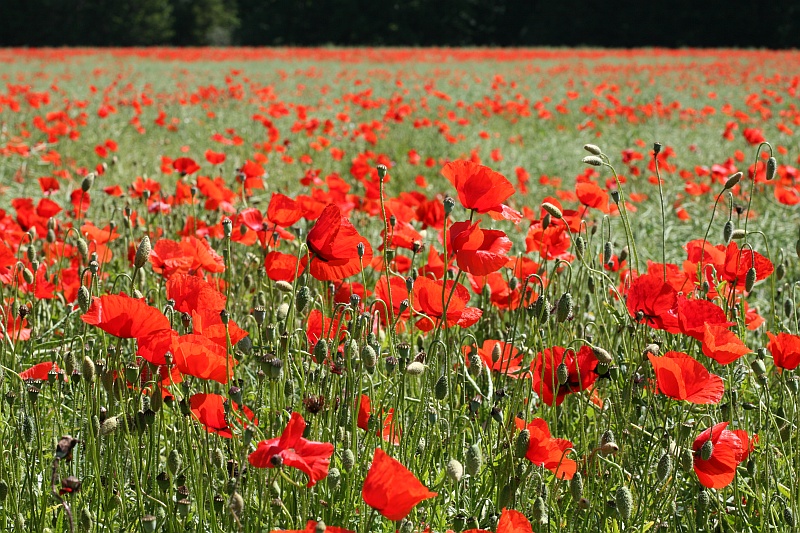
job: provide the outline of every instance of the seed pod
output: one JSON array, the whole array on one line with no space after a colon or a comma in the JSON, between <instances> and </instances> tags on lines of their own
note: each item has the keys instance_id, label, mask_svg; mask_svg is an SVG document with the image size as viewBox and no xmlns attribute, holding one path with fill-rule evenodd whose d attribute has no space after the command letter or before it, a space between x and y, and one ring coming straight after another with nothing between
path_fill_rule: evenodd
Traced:
<instances>
[{"instance_id":1,"label":"seed pod","mask_svg":"<svg viewBox=\"0 0 800 533\"><path fill-rule=\"evenodd\" d=\"M669 476L672 470L672 459L669 453L665 452L661 457L657 465L656 471L659 482L664 483Z\"/></svg>"},{"instance_id":2,"label":"seed pod","mask_svg":"<svg viewBox=\"0 0 800 533\"><path fill-rule=\"evenodd\" d=\"M444 400L447 396L449 392L449 383L446 375L443 374L436 382L434 388L434 397L438 400Z\"/></svg>"},{"instance_id":3,"label":"seed pod","mask_svg":"<svg viewBox=\"0 0 800 533\"><path fill-rule=\"evenodd\" d=\"M452 457L446 466L446 475L452 482L457 483L462 479L464 471L463 465L456 459Z\"/></svg>"},{"instance_id":4,"label":"seed pod","mask_svg":"<svg viewBox=\"0 0 800 533\"><path fill-rule=\"evenodd\" d=\"M597 146L593 144L585 144L583 148L588 152L593 155L596 156L600 156L602 153L601 149Z\"/></svg>"},{"instance_id":5,"label":"seed pod","mask_svg":"<svg viewBox=\"0 0 800 533\"><path fill-rule=\"evenodd\" d=\"M302 285L298 290L296 296L296 306L299 313L303 312L312 298L311 289L306 285Z\"/></svg>"},{"instance_id":6,"label":"seed pod","mask_svg":"<svg viewBox=\"0 0 800 533\"><path fill-rule=\"evenodd\" d=\"M534 502L533 509L533 516L535 521L540 525L546 525L549 520L546 505L543 498L539 495Z\"/></svg>"},{"instance_id":7,"label":"seed pod","mask_svg":"<svg viewBox=\"0 0 800 533\"><path fill-rule=\"evenodd\" d=\"M730 243L735 227L732 220L728 220L723 227L723 242L726 244Z\"/></svg>"},{"instance_id":8,"label":"seed pod","mask_svg":"<svg viewBox=\"0 0 800 533\"><path fill-rule=\"evenodd\" d=\"M584 486L582 476L580 472L576 471L573 477L569 483L569 489L573 499L577 502L581 500L583 496Z\"/></svg>"},{"instance_id":9,"label":"seed pod","mask_svg":"<svg viewBox=\"0 0 800 533\"><path fill-rule=\"evenodd\" d=\"M751 267L746 273L745 282L745 290L748 292L752 291L754 284L756 281L757 273L755 268Z\"/></svg>"},{"instance_id":10,"label":"seed pod","mask_svg":"<svg viewBox=\"0 0 800 533\"><path fill-rule=\"evenodd\" d=\"M582 159L582 163L593 166L600 166L604 163L603 162L601 158L597 156L591 155L592 156L587 156Z\"/></svg>"},{"instance_id":11,"label":"seed pod","mask_svg":"<svg viewBox=\"0 0 800 533\"><path fill-rule=\"evenodd\" d=\"M479 445L476 443L468 447L465 456L465 464L466 472L471 476L476 476L482 467L483 459L481 449Z\"/></svg>"},{"instance_id":12,"label":"seed pod","mask_svg":"<svg viewBox=\"0 0 800 533\"><path fill-rule=\"evenodd\" d=\"M149 259L151 252L151 244L149 236L144 236L137 248L134 260L134 266L137 270L143 268Z\"/></svg>"},{"instance_id":13,"label":"seed pod","mask_svg":"<svg viewBox=\"0 0 800 533\"><path fill-rule=\"evenodd\" d=\"M572 313L573 309L573 301L571 293L565 292L559 299L557 306L556 318L559 323L565 322L569 318Z\"/></svg>"},{"instance_id":14,"label":"seed pod","mask_svg":"<svg viewBox=\"0 0 800 533\"><path fill-rule=\"evenodd\" d=\"M629 521L633 510L633 497L629 488L623 485L618 488L615 494L615 500L617 511L624 522Z\"/></svg>"},{"instance_id":15,"label":"seed pod","mask_svg":"<svg viewBox=\"0 0 800 533\"><path fill-rule=\"evenodd\" d=\"M519 432L515 445L515 457L520 458L524 457L527 453L530 442L530 432L528 429L524 429Z\"/></svg>"},{"instance_id":16,"label":"seed pod","mask_svg":"<svg viewBox=\"0 0 800 533\"><path fill-rule=\"evenodd\" d=\"M771 157L767 160L765 177L767 181L771 181L774 177L776 172L777 164L775 157Z\"/></svg>"},{"instance_id":17,"label":"seed pod","mask_svg":"<svg viewBox=\"0 0 800 533\"><path fill-rule=\"evenodd\" d=\"M353 451L350 449L344 449L342 456L342 466L346 472L350 472L354 468L355 462L355 457Z\"/></svg>"}]
</instances>

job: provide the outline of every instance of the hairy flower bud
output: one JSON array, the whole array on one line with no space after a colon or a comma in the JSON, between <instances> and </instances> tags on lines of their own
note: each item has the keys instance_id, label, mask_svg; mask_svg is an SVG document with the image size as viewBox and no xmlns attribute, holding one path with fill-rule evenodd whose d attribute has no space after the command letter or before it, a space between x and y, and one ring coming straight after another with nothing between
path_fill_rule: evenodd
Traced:
<instances>
[{"instance_id":1,"label":"hairy flower bud","mask_svg":"<svg viewBox=\"0 0 800 533\"><path fill-rule=\"evenodd\" d=\"M136 269L140 269L144 267L148 260L150 256L151 252L151 245L150 241L149 236L144 236L137 248L134 261L134 266Z\"/></svg>"}]
</instances>

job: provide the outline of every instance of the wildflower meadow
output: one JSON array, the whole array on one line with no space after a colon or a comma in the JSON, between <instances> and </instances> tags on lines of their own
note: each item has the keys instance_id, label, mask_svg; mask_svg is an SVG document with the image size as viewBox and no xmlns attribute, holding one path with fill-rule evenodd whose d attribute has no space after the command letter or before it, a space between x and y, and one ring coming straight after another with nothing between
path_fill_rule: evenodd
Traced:
<instances>
[{"instance_id":1,"label":"wildflower meadow","mask_svg":"<svg viewBox=\"0 0 800 533\"><path fill-rule=\"evenodd\" d=\"M800 249L800 144L800 56L795 52L715 50L214 48L0 49L0 530L47 532L468 532L519 533L568 531L735 532L795 531L799 500L800 323L796 307Z\"/></svg>"}]
</instances>

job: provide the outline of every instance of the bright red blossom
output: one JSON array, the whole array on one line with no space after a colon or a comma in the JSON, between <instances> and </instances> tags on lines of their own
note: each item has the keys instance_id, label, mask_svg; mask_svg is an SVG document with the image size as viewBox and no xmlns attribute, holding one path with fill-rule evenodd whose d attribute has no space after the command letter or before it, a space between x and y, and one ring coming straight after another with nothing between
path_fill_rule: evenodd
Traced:
<instances>
[{"instance_id":1,"label":"bright red blossom","mask_svg":"<svg viewBox=\"0 0 800 533\"><path fill-rule=\"evenodd\" d=\"M709 373L703 365L688 355L681 352L670 351L660 357L647 354L655 372L658 390L663 394L677 400L683 400L697 404L717 404L721 399L724 392L724 384L721 377Z\"/></svg>"},{"instance_id":2,"label":"bright red blossom","mask_svg":"<svg viewBox=\"0 0 800 533\"><path fill-rule=\"evenodd\" d=\"M365 503L376 510L389 520L398 521L406 517L415 506L423 500L435 497L438 493L430 491L406 468L398 461L392 458L381 449L377 448L374 453L372 464L367 474L362 490L362 496Z\"/></svg>"},{"instance_id":3,"label":"bright red blossom","mask_svg":"<svg viewBox=\"0 0 800 533\"><path fill-rule=\"evenodd\" d=\"M743 445L737 434L726 429L728 422L722 422L702 432L695 440L692 447L694 454L694 469L701 484L708 488L719 489L727 486L733 481L737 467L742 460L743 454ZM703 459L701 450L707 441L711 441L712 450L709 458Z\"/></svg>"}]
</instances>

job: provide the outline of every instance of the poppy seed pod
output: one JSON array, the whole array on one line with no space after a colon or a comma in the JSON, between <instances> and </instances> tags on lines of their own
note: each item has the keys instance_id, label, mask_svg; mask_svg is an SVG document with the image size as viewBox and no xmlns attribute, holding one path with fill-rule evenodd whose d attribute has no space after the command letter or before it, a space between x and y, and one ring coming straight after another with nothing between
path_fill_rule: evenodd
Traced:
<instances>
[{"instance_id":1,"label":"poppy seed pod","mask_svg":"<svg viewBox=\"0 0 800 533\"><path fill-rule=\"evenodd\" d=\"M377 168L378 177L382 180L387 176L388 170L387 166L382 164L378 164L376 168Z\"/></svg>"},{"instance_id":2,"label":"poppy seed pod","mask_svg":"<svg viewBox=\"0 0 800 533\"><path fill-rule=\"evenodd\" d=\"M653 150L654 156L657 156L660 152L662 148L662 144L658 142L654 142L653 146Z\"/></svg>"},{"instance_id":3,"label":"poppy seed pod","mask_svg":"<svg viewBox=\"0 0 800 533\"><path fill-rule=\"evenodd\" d=\"M453 198L449 196L446 196L443 200L443 208L444 206L445 217L449 216L449 215L452 211L455 205L455 202Z\"/></svg>"},{"instance_id":4,"label":"poppy seed pod","mask_svg":"<svg viewBox=\"0 0 800 533\"><path fill-rule=\"evenodd\" d=\"M134 266L136 269L140 269L144 267L148 260L150 256L151 250L151 244L149 236L145 236L138 245L134 260Z\"/></svg>"},{"instance_id":5,"label":"poppy seed pod","mask_svg":"<svg viewBox=\"0 0 800 533\"><path fill-rule=\"evenodd\" d=\"M224 217L221 223L223 229L223 233L225 238L230 238L232 233L232 222L230 218Z\"/></svg>"},{"instance_id":6,"label":"poppy seed pod","mask_svg":"<svg viewBox=\"0 0 800 533\"><path fill-rule=\"evenodd\" d=\"M407 365L406 369L406 373L412 376L420 376L424 372L425 366L424 364L416 361L414 361Z\"/></svg>"}]
</instances>

